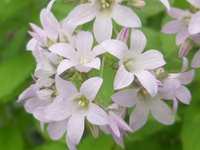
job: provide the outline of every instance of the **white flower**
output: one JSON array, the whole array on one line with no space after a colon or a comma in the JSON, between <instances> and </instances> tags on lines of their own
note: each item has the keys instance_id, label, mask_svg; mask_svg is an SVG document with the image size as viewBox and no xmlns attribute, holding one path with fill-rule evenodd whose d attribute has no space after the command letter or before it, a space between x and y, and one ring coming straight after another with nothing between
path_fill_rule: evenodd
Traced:
<instances>
[{"instance_id":1,"label":"white flower","mask_svg":"<svg viewBox=\"0 0 200 150\"><path fill-rule=\"evenodd\" d=\"M96 18L94 23L93 30L96 38L98 42L102 42L103 40L110 39L112 35L113 26L112 23L112 19L113 19L120 25L124 27L128 27L135 28L142 26L141 25L140 19L138 17L131 9L121 5L119 4L123 1L121 0L90 0L92 1L78 6L73 10L72 11L66 19L65 21L69 23L77 26L83 24L92 20Z\"/></svg>"},{"instance_id":2,"label":"white flower","mask_svg":"<svg viewBox=\"0 0 200 150\"><path fill-rule=\"evenodd\" d=\"M137 78L141 84L151 95L155 96L157 92L158 85L157 84L157 80L151 72L151 71L164 65L165 65L165 60L164 62L163 55L158 51L154 50L150 50L143 53L142 53L145 47L146 43L146 38L144 34L141 31L137 30L132 30L131 37L131 46L129 50L127 46L123 42L116 40L108 40L100 44L101 47L105 49L120 60L119 64L119 68L116 74L114 82L114 86L115 90L124 88L128 86L134 81L135 77L137 77Z\"/></svg>"},{"instance_id":3,"label":"white flower","mask_svg":"<svg viewBox=\"0 0 200 150\"><path fill-rule=\"evenodd\" d=\"M89 32L80 31L73 39L74 39L74 45L72 45L65 43L58 43L53 45L48 49L52 52L63 57L64 58L59 65L57 69L57 73L60 74L61 74L69 69L73 67L75 67L75 69L81 72L87 72L91 70L92 69L100 69L101 61L97 56L103 53L103 51L97 47L96 46L93 50L92 48L93 44L93 37L91 33Z\"/></svg>"}]
</instances>

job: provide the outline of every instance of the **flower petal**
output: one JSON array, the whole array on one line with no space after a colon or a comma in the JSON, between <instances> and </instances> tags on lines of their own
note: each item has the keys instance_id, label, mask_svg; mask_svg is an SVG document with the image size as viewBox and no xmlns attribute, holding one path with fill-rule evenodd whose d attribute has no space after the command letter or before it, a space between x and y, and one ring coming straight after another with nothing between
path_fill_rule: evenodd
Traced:
<instances>
[{"instance_id":1,"label":"flower petal","mask_svg":"<svg viewBox=\"0 0 200 150\"><path fill-rule=\"evenodd\" d=\"M173 112L166 103L165 103L158 98L160 97L154 97L154 99L153 97L151 101L150 108L151 112L154 118L161 123L166 124L164 125L169 125L173 124L175 120Z\"/></svg>"},{"instance_id":2,"label":"flower petal","mask_svg":"<svg viewBox=\"0 0 200 150\"><path fill-rule=\"evenodd\" d=\"M106 113L102 108L95 104L93 104L91 103L89 107L89 110L87 116L87 120L91 123L97 125L104 125L108 124L108 117Z\"/></svg>"},{"instance_id":3,"label":"flower petal","mask_svg":"<svg viewBox=\"0 0 200 150\"><path fill-rule=\"evenodd\" d=\"M191 12L187 11L177 8L170 8L170 10L168 12L169 16L170 16L175 19L180 19L191 14L189 13Z\"/></svg>"},{"instance_id":4,"label":"flower petal","mask_svg":"<svg viewBox=\"0 0 200 150\"><path fill-rule=\"evenodd\" d=\"M55 122L49 123L47 130L50 136L53 140L58 140L63 137L63 136L65 133L67 129L67 120L63 120L65 121Z\"/></svg>"},{"instance_id":5,"label":"flower petal","mask_svg":"<svg viewBox=\"0 0 200 150\"><path fill-rule=\"evenodd\" d=\"M124 88L130 85L134 80L134 76L133 74L128 72L123 65L121 65L118 70L115 76L114 83L114 88L115 90Z\"/></svg>"},{"instance_id":6,"label":"flower petal","mask_svg":"<svg viewBox=\"0 0 200 150\"><path fill-rule=\"evenodd\" d=\"M190 35L187 28L185 29L184 29L177 34L176 39L176 44L179 45L183 43L187 40L187 37L188 39Z\"/></svg>"},{"instance_id":7,"label":"flower petal","mask_svg":"<svg viewBox=\"0 0 200 150\"><path fill-rule=\"evenodd\" d=\"M130 118L130 127L134 130L132 131L136 131L138 130L144 126L148 119L149 112L149 108L147 106L144 102L145 101L138 101L138 102L133 112L131 113Z\"/></svg>"},{"instance_id":8,"label":"flower petal","mask_svg":"<svg viewBox=\"0 0 200 150\"><path fill-rule=\"evenodd\" d=\"M147 41L146 37L143 32L142 32L139 30L132 29L131 36L131 45L130 49L136 52L141 53L144 49L146 45Z\"/></svg>"},{"instance_id":9,"label":"flower petal","mask_svg":"<svg viewBox=\"0 0 200 150\"><path fill-rule=\"evenodd\" d=\"M185 26L182 21L178 20L173 20L171 21L170 21L166 24L163 26L162 31L163 33L172 34L177 33Z\"/></svg>"},{"instance_id":10,"label":"flower petal","mask_svg":"<svg viewBox=\"0 0 200 150\"><path fill-rule=\"evenodd\" d=\"M137 98L137 90L133 89L125 89L127 90L120 91L114 94L112 97L113 102L114 102L121 106L126 107L132 107L136 104Z\"/></svg>"},{"instance_id":11,"label":"flower petal","mask_svg":"<svg viewBox=\"0 0 200 150\"><path fill-rule=\"evenodd\" d=\"M186 85L191 83L194 78L195 74L195 71L193 70L191 70L186 72L180 73L180 76L179 74L178 78L181 83L182 84Z\"/></svg>"},{"instance_id":12,"label":"flower petal","mask_svg":"<svg viewBox=\"0 0 200 150\"><path fill-rule=\"evenodd\" d=\"M67 137L68 141L71 141L69 142L75 145L78 145L79 144L84 132L85 124L85 117L81 115L73 115L69 118L67 126Z\"/></svg>"},{"instance_id":13,"label":"flower petal","mask_svg":"<svg viewBox=\"0 0 200 150\"><path fill-rule=\"evenodd\" d=\"M69 44L65 43L59 43L52 45L49 49L50 51L56 54L66 58L73 58L74 56L75 54L76 56L74 48Z\"/></svg>"},{"instance_id":14,"label":"flower petal","mask_svg":"<svg viewBox=\"0 0 200 150\"><path fill-rule=\"evenodd\" d=\"M168 0L160 0L169 11L170 9L170 4Z\"/></svg>"},{"instance_id":15,"label":"flower petal","mask_svg":"<svg viewBox=\"0 0 200 150\"><path fill-rule=\"evenodd\" d=\"M101 65L101 61L100 58L96 58L89 63L84 66L91 68L96 69L98 69L99 70Z\"/></svg>"},{"instance_id":16,"label":"flower petal","mask_svg":"<svg viewBox=\"0 0 200 150\"><path fill-rule=\"evenodd\" d=\"M200 33L200 27L199 29L200 23L199 24L200 20L200 12L197 12L197 13L193 15L190 21L189 26L189 33L192 34L196 34Z\"/></svg>"},{"instance_id":17,"label":"flower petal","mask_svg":"<svg viewBox=\"0 0 200 150\"><path fill-rule=\"evenodd\" d=\"M96 39L98 43L100 43L104 41L105 40L111 39L112 35L113 26L112 23L112 19L109 17L105 15L98 15L95 20L93 27L93 31Z\"/></svg>"},{"instance_id":18,"label":"flower petal","mask_svg":"<svg viewBox=\"0 0 200 150\"><path fill-rule=\"evenodd\" d=\"M141 27L141 22L139 18L135 13L135 12L130 9L130 8L120 5L117 4L114 8L113 11L112 16L115 21L120 25L124 27L128 27L135 28ZM124 17L125 16L127 17Z\"/></svg>"},{"instance_id":19,"label":"flower petal","mask_svg":"<svg viewBox=\"0 0 200 150\"><path fill-rule=\"evenodd\" d=\"M189 89L183 86L181 86L178 90L177 88L176 95L177 99L179 99L182 103L186 104L190 104L191 100L191 94L189 90L187 90Z\"/></svg>"},{"instance_id":20,"label":"flower petal","mask_svg":"<svg viewBox=\"0 0 200 150\"><path fill-rule=\"evenodd\" d=\"M195 68L200 68L200 50L198 50L194 56L192 62L192 67Z\"/></svg>"},{"instance_id":21,"label":"flower petal","mask_svg":"<svg viewBox=\"0 0 200 150\"><path fill-rule=\"evenodd\" d=\"M158 85L157 80L150 72L146 71L142 71L135 73L136 76L139 81L143 87L147 90L150 95L155 96L157 93L158 89Z\"/></svg>"},{"instance_id":22,"label":"flower petal","mask_svg":"<svg viewBox=\"0 0 200 150\"><path fill-rule=\"evenodd\" d=\"M69 69L76 66L78 64L74 62L66 59L64 59L59 65L57 69L58 76L59 75L60 75Z\"/></svg>"},{"instance_id":23,"label":"flower petal","mask_svg":"<svg viewBox=\"0 0 200 150\"><path fill-rule=\"evenodd\" d=\"M95 77L91 78L87 80L82 84L80 88L80 92L85 95L88 99L88 100L93 101L95 98L97 94L100 89L103 82L103 79L99 77Z\"/></svg>"},{"instance_id":24,"label":"flower petal","mask_svg":"<svg viewBox=\"0 0 200 150\"><path fill-rule=\"evenodd\" d=\"M198 0L187 0L189 3L195 7L200 8L200 1Z\"/></svg>"}]
</instances>

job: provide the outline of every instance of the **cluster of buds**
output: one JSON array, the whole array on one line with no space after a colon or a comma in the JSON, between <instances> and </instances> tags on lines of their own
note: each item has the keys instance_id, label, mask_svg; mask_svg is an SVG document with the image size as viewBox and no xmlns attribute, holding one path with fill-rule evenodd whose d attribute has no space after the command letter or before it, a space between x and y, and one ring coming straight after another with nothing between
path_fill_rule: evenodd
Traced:
<instances>
[{"instance_id":1,"label":"cluster of buds","mask_svg":"<svg viewBox=\"0 0 200 150\"><path fill-rule=\"evenodd\" d=\"M172 125L175 121L175 117L179 103L189 104L191 99L190 91L185 87L194 79L194 70L189 68L187 59L183 57L183 67L180 73L167 73L163 67L166 63L161 52L153 49L144 51L147 41L145 34L138 29L141 27L141 22L138 16L129 8L121 4L122 0L91 0L76 7L62 21L58 21L51 10L55 0L53 0L40 12L40 19L42 27L32 24L30 34L32 38L27 45L27 49L31 51L37 62L37 66L33 76L35 82L21 94L18 101L23 104L27 112L32 114L48 132L50 136L53 140L58 140L65 136L67 144L70 150L76 150L85 131L86 125L90 127L91 133L96 137L100 131L112 135L116 143L124 147L123 139L126 134L130 132L134 132L142 128L148 120L150 114L159 122L165 125ZM98 101L97 96L101 88L104 81L101 75L101 71L104 70L104 55L109 54L117 60L116 74L113 83L113 87L115 92L112 96L109 106L105 107ZM77 27L91 21L94 20L93 33L86 31L77 30ZM112 19L123 28L115 38L113 34L113 28ZM129 122L126 122L124 118L128 115L128 110L130 110ZM98 72L95 76L91 76L90 72L94 70ZM169 7L168 1L161 1Z\"/></svg>"}]
</instances>

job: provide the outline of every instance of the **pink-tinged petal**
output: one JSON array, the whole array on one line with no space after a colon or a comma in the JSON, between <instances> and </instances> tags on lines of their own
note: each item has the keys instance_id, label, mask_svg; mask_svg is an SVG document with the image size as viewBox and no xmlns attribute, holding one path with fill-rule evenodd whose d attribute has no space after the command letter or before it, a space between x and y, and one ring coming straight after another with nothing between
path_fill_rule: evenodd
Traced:
<instances>
[{"instance_id":1,"label":"pink-tinged petal","mask_svg":"<svg viewBox=\"0 0 200 150\"><path fill-rule=\"evenodd\" d=\"M26 47L27 50L32 51L33 51L37 48L38 42L35 38L32 38L28 43Z\"/></svg>"},{"instance_id":2,"label":"pink-tinged petal","mask_svg":"<svg viewBox=\"0 0 200 150\"><path fill-rule=\"evenodd\" d=\"M18 102L23 102L23 101L33 97L36 96L36 92L38 88L37 88L35 84L34 84L30 86L26 89L26 90L22 92L22 95L21 93L18 99Z\"/></svg>"},{"instance_id":3,"label":"pink-tinged petal","mask_svg":"<svg viewBox=\"0 0 200 150\"><path fill-rule=\"evenodd\" d=\"M88 113L87 116L87 120L91 123L95 125L107 125L108 123L108 116L104 110L100 107L98 105L94 104L91 103L89 107Z\"/></svg>"},{"instance_id":4,"label":"pink-tinged petal","mask_svg":"<svg viewBox=\"0 0 200 150\"><path fill-rule=\"evenodd\" d=\"M56 80L55 84L56 82L56 88L60 97L61 96L64 98L69 98L73 96L78 93L78 92L75 86L70 82L65 80L58 76L57 75L55 80Z\"/></svg>"},{"instance_id":5,"label":"pink-tinged petal","mask_svg":"<svg viewBox=\"0 0 200 150\"><path fill-rule=\"evenodd\" d=\"M131 114L130 117L130 126L134 132L135 131L136 131L140 129L144 126L148 119L149 112L149 108L147 106L144 101L138 101L138 102L135 109L134 110Z\"/></svg>"},{"instance_id":6,"label":"pink-tinged petal","mask_svg":"<svg viewBox=\"0 0 200 150\"><path fill-rule=\"evenodd\" d=\"M200 33L200 22L199 24L200 20L200 12L197 12L197 13L193 15L190 21L189 26L189 33L192 34L196 34Z\"/></svg>"},{"instance_id":7,"label":"pink-tinged petal","mask_svg":"<svg viewBox=\"0 0 200 150\"><path fill-rule=\"evenodd\" d=\"M128 42L129 36L129 28L123 28L117 36L117 40L120 40L126 43Z\"/></svg>"},{"instance_id":8,"label":"pink-tinged petal","mask_svg":"<svg viewBox=\"0 0 200 150\"><path fill-rule=\"evenodd\" d=\"M190 51L192 49L193 45L190 41L191 40L187 40L182 44L181 45L181 46L179 50L179 57L184 58L182 57L186 57Z\"/></svg>"},{"instance_id":9,"label":"pink-tinged petal","mask_svg":"<svg viewBox=\"0 0 200 150\"><path fill-rule=\"evenodd\" d=\"M109 16L103 15L98 15L95 20L93 27L93 31L97 42L100 43L104 41L105 40L111 39L112 35L113 26L112 24L112 20Z\"/></svg>"},{"instance_id":10,"label":"pink-tinged petal","mask_svg":"<svg viewBox=\"0 0 200 150\"><path fill-rule=\"evenodd\" d=\"M94 19L96 15L96 11L97 11L95 7L89 3L85 3L87 4L83 4L79 5L72 10L69 14L68 16L64 21L68 23L69 24L75 25L76 26L81 25Z\"/></svg>"},{"instance_id":11,"label":"pink-tinged petal","mask_svg":"<svg viewBox=\"0 0 200 150\"><path fill-rule=\"evenodd\" d=\"M94 54L94 56L98 56L103 54L107 52L105 48L103 48L101 44L96 46L95 46L92 51Z\"/></svg>"},{"instance_id":12,"label":"pink-tinged petal","mask_svg":"<svg viewBox=\"0 0 200 150\"><path fill-rule=\"evenodd\" d=\"M81 52L82 55L87 55L89 51L90 52L91 51L93 44L93 37L92 33L83 31L80 31L76 36L75 41L75 45L79 52Z\"/></svg>"},{"instance_id":13,"label":"pink-tinged petal","mask_svg":"<svg viewBox=\"0 0 200 150\"><path fill-rule=\"evenodd\" d=\"M189 66L189 60L185 57L183 57L182 60L182 66L181 71L184 72L188 70Z\"/></svg>"},{"instance_id":14,"label":"pink-tinged petal","mask_svg":"<svg viewBox=\"0 0 200 150\"><path fill-rule=\"evenodd\" d=\"M137 66L141 67L143 69L147 70L151 70L164 66L166 63L162 54L163 53L158 52L160 51L154 50L149 50L147 51L141 55L141 58L136 62L137 64Z\"/></svg>"},{"instance_id":15,"label":"pink-tinged petal","mask_svg":"<svg viewBox=\"0 0 200 150\"><path fill-rule=\"evenodd\" d=\"M179 74L178 78L181 83L182 84L186 85L191 83L193 80L195 75L195 71L193 70L191 70L186 72L180 73L180 76Z\"/></svg>"},{"instance_id":16,"label":"pink-tinged petal","mask_svg":"<svg viewBox=\"0 0 200 150\"><path fill-rule=\"evenodd\" d=\"M144 49L146 45L147 41L146 37L143 32L142 32L139 30L132 29L131 36L131 44L130 49L138 53L142 53L142 52Z\"/></svg>"},{"instance_id":17,"label":"pink-tinged petal","mask_svg":"<svg viewBox=\"0 0 200 150\"><path fill-rule=\"evenodd\" d=\"M174 20L169 22L163 26L162 31L163 33L172 34L177 33L185 26L183 22L179 20Z\"/></svg>"},{"instance_id":18,"label":"pink-tinged petal","mask_svg":"<svg viewBox=\"0 0 200 150\"><path fill-rule=\"evenodd\" d=\"M101 49L103 49L119 59L122 59L124 55L128 49L127 45L123 42L118 40L107 40L103 42L99 45L103 48Z\"/></svg>"},{"instance_id":19,"label":"pink-tinged petal","mask_svg":"<svg viewBox=\"0 0 200 150\"><path fill-rule=\"evenodd\" d=\"M116 113L110 112L110 114L111 116L118 125L119 128L124 130L127 131L131 132L132 130L126 122L120 117L115 114Z\"/></svg>"},{"instance_id":20,"label":"pink-tinged petal","mask_svg":"<svg viewBox=\"0 0 200 150\"><path fill-rule=\"evenodd\" d=\"M168 0L160 0L167 9L168 10L170 10L170 4Z\"/></svg>"},{"instance_id":21,"label":"pink-tinged petal","mask_svg":"<svg viewBox=\"0 0 200 150\"><path fill-rule=\"evenodd\" d=\"M121 65L118 70L115 76L114 83L114 89L116 90L124 88L130 85L134 80L134 74L131 73L127 71L123 65Z\"/></svg>"},{"instance_id":22,"label":"pink-tinged petal","mask_svg":"<svg viewBox=\"0 0 200 150\"><path fill-rule=\"evenodd\" d=\"M150 109L152 114L155 119L161 123L166 125L170 125L174 123L175 119L173 112L168 105L159 99L159 97L155 97L151 99Z\"/></svg>"},{"instance_id":23,"label":"pink-tinged petal","mask_svg":"<svg viewBox=\"0 0 200 150\"><path fill-rule=\"evenodd\" d=\"M51 138L51 139L56 140L58 140L63 137L67 129L67 120L63 120L65 121L55 122L49 123L47 130Z\"/></svg>"},{"instance_id":24,"label":"pink-tinged petal","mask_svg":"<svg viewBox=\"0 0 200 150\"><path fill-rule=\"evenodd\" d=\"M200 8L200 1L198 0L187 0L189 3L195 7Z\"/></svg>"},{"instance_id":25,"label":"pink-tinged petal","mask_svg":"<svg viewBox=\"0 0 200 150\"><path fill-rule=\"evenodd\" d=\"M109 126L112 131L110 132L114 132L113 133L116 137L120 137L121 135L121 134L116 122L115 121L112 117L109 117L108 122Z\"/></svg>"},{"instance_id":26,"label":"pink-tinged petal","mask_svg":"<svg viewBox=\"0 0 200 150\"><path fill-rule=\"evenodd\" d=\"M200 68L200 50L198 50L196 54L194 56L192 62L192 67L195 68Z\"/></svg>"},{"instance_id":27,"label":"pink-tinged petal","mask_svg":"<svg viewBox=\"0 0 200 150\"><path fill-rule=\"evenodd\" d=\"M58 37L60 25L56 18L55 17L51 12L52 11L46 10L48 9L43 9L41 12L40 17L41 23L45 31L49 38L50 38L55 41L59 38Z\"/></svg>"},{"instance_id":28,"label":"pink-tinged petal","mask_svg":"<svg viewBox=\"0 0 200 150\"><path fill-rule=\"evenodd\" d=\"M116 4L118 5L114 6L112 14L113 19L120 25L124 27L128 27L135 28L141 27L141 22L139 18L135 13L134 11L127 7L120 5ZM124 17L125 16L127 17Z\"/></svg>"},{"instance_id":29,"label":"pink-tinged petal","mask_svg":"<svg viewBox=\"0 0 200 150\"><path fill-rule=\"evenodd\" d=\"M48 41L45 40L47 40L47 36L45 32L38 26L34 24L30 23L31 29L32 27L33 32L29 32L29 34L39 42L43 44L44 44Z\"/></svg>"},{"instance_id":30,"label":"pink-tinged petal","mask_svg":"<svg viewBox=\"0 0 200 150\"><path fill-rule=\"evenodd\" d=\"M78 145L79 144L84 132L85 126L85 117L81 115L76 114L78 115L73 115L69 118L67 126L67 137L68 141L71 141L69 142L75 145Z\"/></svg>"},{"instance_id":31,"label":"pink-tinged petal","mask_svg":"<svg viewBox=\"0 0 200 150\"><path fill-rule=\"evenodd\" d=\"M155 96L157 93L158 89L158 85L157 80L154 75L153 76L150 72L146 71L142 71L135 73L136 76L139 81L143 87L147 90L150 95Z\"/></svg>"},{"instance_id":32,"label":"pink-tinged petal","mask_svg":"<svg viewBox=\"0 0 200 150\"><path fill-rule=\"evenodd\" d=\"M179 45L185 42L187 39L188 37L189 39L190 35L187 29L181 31L177 34L176 39L176 44Z\"/></svg>"},{"instance_id":33,"label":"pink-tinged petal","mask_svg":"<svg viewBox=\"0 0 200 150\"><path fill-rule=\"evenodd\" d=\"M92 69L88 67L87 67L84 65L79 65L75 67L76 70L82 73L87 73Z\"/></svg>"},{"instance_id":34,"label":"pink-tinged petal","mask_svg":"<svg viewBox=\"0 0 200 150\"><path fill-rule=\"evenodd\" d=\"M81 85L80 92L86 96L90 101L93 101L95 98L97 94L100 89L103 82L103 79L99 77L95 77L91 78L87 80Z\"/></svg>"},{"instance_id":35,"label":"pink-tinged petal","mask_svg":"<svg viewBox=\"0 0 200 150\"><path fill-rule=\"evenodd\" d=\"M59 65L57 69L58 76L59 75L60 75L69 69L76 66L78 64L74 62L66 59L64 59Z\"/></svg>"},{"instance_id":36,"label":"pink-tinged petal","mask_svg":"<svg viewBox=\"0 0 200 150\"><path fill-rule=\"evenodd\" d=\"M175 19L181 19L185 16L189 15L190 14L189 11L187 11L177 8L170 8L170 10L168 12L169 16L170 16Z\"/></svg>"},{"instance_id":37,"label":"pink-tinged petal","mask_svg":"<svg viewBox=\"0 0 200 150\"><path fill-rule=\"evenodd\" d=\"M57 43L59 44L55 44L50 47L49 50L54 53L63 57L68 58L69 58L69 59L74 57L74 54L76 57L75 50L70 44L64 43Z\"/></svg>"},{"instance_id":38,"label":"pink-tinged petal","mask_svg":"<svg viewBox=\"0 0 200 150\"><path fill-rule=\"evenodd\" d=\"M84 66L91 68L96 69L98 69L99 70L101 65L101 61L100 58L96 58L89 63Z\"/></svg>"},{"instance_id":39,"label":"pink-tinged petal","mask_svg":"<svg viewBox=\"0 0 200 150\"><path fill-rule=\"evenodd\" d=\"M133 89L125 89L127 90L120 91L116 93L112 96L112 101L116 103L121 106L126 107L132 107L136 104L137 98L137 94L138 94L137 90Z\"/></svg>"},{"instance_id":40,"label":"pink-tinged petal","mask_svg":"<svg viewBox=\"0 0 200 150\"><path fill-rule=\"evenodd\" d=\"M177 88L176 95L177 99L179 99L182 103L186 104L190 104L191 100L191 94L189 90L187 90L189 89L183 86L181 86L178 90Z\"/></svg>"}]
</instances>

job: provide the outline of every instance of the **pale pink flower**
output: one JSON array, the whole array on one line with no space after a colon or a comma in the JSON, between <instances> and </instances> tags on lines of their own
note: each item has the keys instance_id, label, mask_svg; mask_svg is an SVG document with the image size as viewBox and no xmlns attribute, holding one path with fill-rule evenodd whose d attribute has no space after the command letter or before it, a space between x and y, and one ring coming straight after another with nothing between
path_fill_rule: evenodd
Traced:
<instances>
[{"instance_id":1,"label":"pale pink flower","mask_svg":"<svg viewBox=\"0 0 200 150\"><path fill-rule=\"evenodd\" d=\"M57 71L58 74L61 74L69 69L73 67L75 67L75 69L81 72L87 72L91 70L92 69L100 69L101 61L97 56L98 56L105 52L98 48L98 46L93 49L92 50L93 44L93 38L92 33L88 32L81 31L73 38L74 40L74 45L71 45L67 43L58 43L53 45L48 49L53 53L63 57L64 58L60 63L58 66Z\"/></svg>"},{"instance_id":2,"label":"pale pink flower","mask_svg":"<svg viewBox=\"0 0 200 150\"><path fill-rule=\"evenodd\" d=\"M195 68L200 68L200 50L198 50L194 56L192 62L192 67Z\"/></svg>"},{"instance_id":3,"label":"pale pink flower","mask_svg":"<svg viewBox=\"0 0 200 150\"><path fill-rule=\"evenodd\" d=\"M46 121L49 122L59 122L68 119L68 122L66 127L67 129L67 139L69 148L73 150L79 143L83 134L85 126L85 117L91 124L98 125L105 125L108 123L107 116L106 112L100 107L96 104L94 102L96 96L101 86L103 81L102 79L98 77L94 77L87 80L82 84L79 92L76 88L72 83L62 79L60 77L56 77L56 82L57 96L53 102L53 103L49 105L49 106L42 110L38 110L36 117L40 120L44 122Z\"/></svg>"},{"instance_id":4,"label":"pale pink flower","mask_svg":"<svg viewBox=\"0 0 200 150\"><path fill-rule=\"evenodd\" d=\"M175 20L173 20L169 22L164 26L162 30L164 33L171 34L177 34L176 38L176 42L178 46L179 45L185 42L185 40L194 35L200 33L200 27L199 29L200 22L199 24L200 16L200 12L198 12L194 14L190 12L187 10L183 10L176 8L171 8L169 12L167 13Z\"/></svg>"},{"instance_id":5,"label":"pale pink flower","mask_svg":"<svg viewBox=\"0 0 200 150\"><path fill-rule=\"evenodd\" d=\"M121 106L130 108L134 107L134 109L130 116L130 125L133 130L134 131L135 131L143 127L148 120L148 117L150 113L155 119L161 123L166 125L170 125L174 123L174 117L173 112L167 104L163 101L162 101L160 96L158 95L151 97L146 91L142 89L138 91L139 90L133 89L127 89L118 92L112 96L112 100L116 103Z\"/></svg>"},{"instance_id":6,"label":"pale pink flower","mask_svg":"<svg viewBox=\"0 0 200 150\"><path fill-rule=\"evenodd\" d=\"M157 92L158 85L157 84L157 80L153 74L150 72L166 64L165 63L163 56L159 51L155 50L150 50L143 53L146 43L146 38L144 34L141 31L137 30L132 30L131 37L131 45L129 50L127 46L124 42L123 42L116 40L108 40L101 43L100 46L104 49L108 50L110 53L119 59L119 68L116 74L114 81L114 89L121 89L126 87L130 85L134 80L136 76L137 78L141 84L151 95L155 96Z\"/></svg>"},{"instance_id":7,"label":"pale pink flower","mask_svg":"<svg viewBox=\"0 0 200 150\"><path fill-rule=\"evenodd\" d=\"M117 39L122 41L126 43L128 42L129 36L129 28L122 28L122 29L117 36Z\"/></svg>"},{"instance_id":8,"label":"pale pink flower","mask_svg":"<svg viewBox=\"0 0 200 150\"><path fill-rule=\"evenodd\" d=\"M65 20L71 24L76 25L76 26L81 25L94 19L95 18L93 29L95 37L98 42L101 42L107 39L110 39L112 35L113 27L112 23L112 19L116 21L120 26L126 27L137 28L141 26L141 22L137 15L129 8L126 7L121 5L122 0L90 0L90 2L77 6L69 15Z\"/></svg>"}]
</instances>

